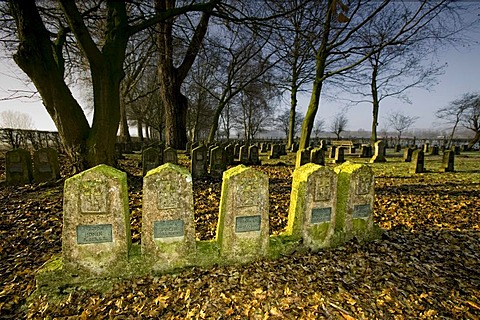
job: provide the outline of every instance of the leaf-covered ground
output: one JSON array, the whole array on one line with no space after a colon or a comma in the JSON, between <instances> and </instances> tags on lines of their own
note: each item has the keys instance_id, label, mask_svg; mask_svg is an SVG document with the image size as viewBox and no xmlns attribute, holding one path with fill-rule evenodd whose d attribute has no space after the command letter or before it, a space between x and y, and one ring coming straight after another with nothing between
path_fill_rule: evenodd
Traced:
<instances>
[{"instance_id":1,"label":"leaf-covered ground","mask_svg":"<svg viewBox=\"0 0 480 320\"><path fill-rule=\"evenodd\" d=\"M480 319L480 156L478 152L457 156L455 173L437 173L441 157L426 157L427 174L408 175L408 165L393 153L387 163L371 165L376 174L375 220L385 231L381 240L364 244L353 241L339 248L313 253L298 253L272 261L265 260L242 266L219 266L209 269L191 268L176 274L143 277L120 282L110 291L103 293L80 289L51 302L42 296L26 301L35 289L34 272L53 255L61 252L62 200L62 182L21 187L6 187L2 182L0 189L0 319L32 318L37 319L96 319L100 318L131 319L151 318L182 319L189 318L212 319L409 319L429 318L450 319ZM270 179L270 226L272 235L285 229L290 193L292 165L270 163L256 168L268 174ZM199 179L194 181L195 213L198 239L211 239L215 236L216 220L221 187L221 180ZM128 172L133 242L140 242L141 206L141 173L135 159L126 159L120 165ZM281 160L291 164L291 158ZM1 167L2 179L5 170Z\"/></svg>"}]
</instances>

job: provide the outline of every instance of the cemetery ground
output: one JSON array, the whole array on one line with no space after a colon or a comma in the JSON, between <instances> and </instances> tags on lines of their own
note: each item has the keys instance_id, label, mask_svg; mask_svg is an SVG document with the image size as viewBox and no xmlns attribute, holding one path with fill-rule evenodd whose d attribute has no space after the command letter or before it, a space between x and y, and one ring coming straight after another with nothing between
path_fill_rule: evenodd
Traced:
<instances>
[{"instance_id":1,"label":"cemetery ground","mask_svg":"<svg viewBox=\"0 0 480 320\"><path fill-rule=\"evenodd\" d=\"M209 319L408 319L431 318L454 319L480 319L480 154L465 152L455 157L455 172L439 173L441 156L425 156L426 173L412 174L400 154L388 149L386 163L370 164L375 173L375 191L374 220L385 230L380 240L364 243L353 240L340 247L316 252L297 252L276 260L261 260L245 265L215 266L211 268L191 268L168 274L156 274L130 279L119 279L111 288L64 288L61 295L49 299L44 295L35 295L35 271L53 256L61 253L63 179L53 183L33 184L20 187L7 187L3 182L0 189L0 319L32 318L37 319L90 319L107 318L122 319L153 318L178 319L192 318ZM270 234L279 234L286 226L294 160L293 153L278 160L267 160L261 157L263 165L253 167L268 174L270 198ZM208 178L193 180L197 239L214 239L220 198L221 180ZM134 155L120 162L121 169L127 172L133 243L140 241L141 217L142 174L138 156ZM4 154L0 160L1 179L5 179ZM188 161L184 155L179 155L179 163L187 167ZM350 158L346 159L364 164L368 159Z\"/></svg>"}]
</instances>

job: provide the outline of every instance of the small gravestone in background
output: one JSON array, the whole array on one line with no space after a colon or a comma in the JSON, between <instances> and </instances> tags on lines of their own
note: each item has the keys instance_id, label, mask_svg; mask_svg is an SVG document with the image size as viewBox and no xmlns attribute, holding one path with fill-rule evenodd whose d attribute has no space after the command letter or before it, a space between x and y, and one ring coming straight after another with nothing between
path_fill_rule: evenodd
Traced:
<instances>
[{"instance_id":1,"label":"small gravestone in background","mask_svg":"<svg viewBox=\"0 0 480 320\"><path fill-rule=\"evenodd\" d=\"M321 140L320 143L319 148L323 150L323 151L327 151L328 149L327 143L326 140Z\"/></svg>"},{"instance_id":2,"label":"small gravestone in background","mask_svg":"<svg viewBox=\"0 0 480 320\"><path fill-rule=\"evenodd\" d=\"M269 159L276 159L280 158L280 154L281 150L280 149L280 145L276 144L273 144L271 147L271 149L269 155Z\"/></svg>"},{"instance_id":3,"label":"small gravestone in background","mask_svg":"<svg viewBox=\"0 0 480 320\"><path fill-rule=\"evenodd\" d=\"M33 157L34 163L34 167L33 176L36 183L43 182L60 179L60 171L58 157L56 150L49 148L43 148L34 152Z\"/></svg>"},{"instance_id":4,"label":"small gravestone in background","mask_svg":"<svg viewBox=\"0 0 480 320\"><path fill-rule=\"evenodd\" d=\"M362 144L361 146L360 157L363 158L368 158L372 156L372 150L371 145L367 144Z\"/></svg>"},{"instance_id":5,"label":"small gravestone in background","mask_svg":"<svg viewBox=\"0 0 480 320\"><path fill-rule=\"evenodd\" d=\"M196 178L203 177L207 176L207 163L208 165L207 158L207 149L205 146L201 145L202 146L197 147L192 150L191 161L191 168L192 177Z\"/></svg>"},{"instance_id":6,"label":"small gravestone in background","mask_svg":"<svg viewBox=\"0 0 480 320\"><path fill-rule=\"evenodd\" d=\"M453 150L455 154L456 155L460 155L460 149L461 151L460 146L455 146L454 145Z\"/></svg>"},{"instance_id":7,"label":"small gravestone in background","mask_svg":"<svg viewBox=\"0 0 480 320\"><path fill-rule=\"evenodd\" d=\"M253 145L248 148L248 162L251 164L256 165L260 164L259 154L259 150L258 146Z\"/></svg>"},{"instance_id":8,"label":"small gravestone in background","mask_svg":"<svg viewBox=\"0 0 480 320\"><path fill-rule=\"evenodd\" d=\"M151 171L144 177L142 207L142 238L141 243L143 256L152 264L153 270L169 270L194 264L196 251L195 228L193 205L192 176L186 169L171 163L167 163Z\"/></svg>"},{"instance_id":9,"label":"small gravestone in background","mask_svg":"<svg viewBox=\"0 0 480 320\"><path fill-rule=\"evenodd\" d=\"M375 151L374 155L370 160L369 162L371 163L386 162L385 153L385 146L383 141L381 140L380 140L375 143Z\"/></svg>"},{"instance_id":10,"label":"small gravestone in background","mask_svg":"<svg viewBox=\"0 0 480 320\"><path fill-rule=\"evenodd\" d=\"M316 164L321 165L325 165L325 161L324 150L323 150L320 148L315 148L311 150L310 155L310 162Z\"/></svg>"},{"instance_id":11,"label":"small gravestone in background","mask_svg":"<svg viewBox=\"0 0 480 320\"><path fill-rule=\"evenodd\" d=\"M328 156L330 159L334 159L335 157L337 147L333 145L328 149Z\"/></svg>"},{"instance_id":12,"label":"small gravestone in background","mask_svg":"<svg viewBox=\"0 0 480 320\"><path fill-rule=\"evenodd\" d=\"M234 145L234 157L235 159L239 159L240 149L242 145L238 143Z\"/></svg>"},{"instance_id":13,"label":"small gravestone in background","mask_svg":"<svg viewBox=\"0 0 480 320\"><path fill-rule=\"evenodd\" d=\"M210 176L214 178L221 178L223 174L227 167L226 161L226 157L224 148L220 147L216 147L210 150Z\"/></svg>"},{"instance_id":14,"label":"small gravestone in background","mask_svg":"<svg viewBox=\"0 0 480 320\"><path fill-rule=\"evenodd\" d=\"M228 261L247 262L266 255L268 250L269 238L269 204L268 177L264 173L257 171L252 168L240 165L224 172L216 238L220 251L221 258Z\"/></svg>"},{"instance_id":15,"label":"small gravestone in background","mask_svg":"<svg viewBox=\"0 0 480 320\"><path fill-rule=\"evenodd\" d=\"M435 146L432 146L430 153L430 155L439 155L439 146L437 145L433 145Z\"/></svg>"},{"instance_id":16,"label":"small gravestone in background","mask_svg":"<svg viewBox=\"0 0 480 320\"><path fill-rule=\"evenodd\" d=\"M454 172L454 160L455 156L454 151L449 150L451 151L446 151L444 152L441 166L440 171L443 172Z\"/></svg>"},{"instance_id":17,"label":"small gravestone in background","mask_svg":"<svg viewBox=\"0 0 480 320\"><path fill-rule=\"evenodd\" d=\"M170 147L168 147L164 150L163 155L164 163L169 163L176 164L178 163L177 152L176 150Z\"/></svg>"},{"instance_id":18,"label":"small gravestone in background","mask_svg":"<svg viewBox=\"0 0 480 320\"><path fill-rule=\"evenodd\" d=\"M327 247L330 245L329 241L334 232L335 226L335 217L337 198L337 175L329 168L309 163L296 169L293 175L292 189L286 234L296 239L303 239L303 244L307 247L315 250L321 248Z\"/></svg>"},{"instance_id":19,"label":"small gravestone in background","mask_svg":"<svg viewBox=\"0 0 480 320\"><path fill-rule=\"evenodd\" d=\"M232 165L233 164L235 160L234 151L234 146L230 144L225 147L226 164L228 165Z\"/></svg>"},{"instance_id":20,"label":"small gravestone in background","mask_svg":"<svg viewBox=\"0 0 480 320\"><path fill-rule=\"evenodd\" d=\"M310 153L311 151L307 149L301 149L303 150L298 150L296 153L296 158L295 167L298 168L306 164L310 161Z\"/></svg>"},{"instance_id":21,"label":"small gravestone in background","mask_svg":"<svg viewBox=\"0 0 480 320\"><path fill-rule=\"evenodd\" d=\"M337 147L335 151L335 157L333 162L337 164L341 164L341 163L345 162L344 153L345 148L343 147Z\"/></svg>"},{"instance_id":22,"label":"small gravestone in background","mask_svg":"<svg viewBox=\"0 0 480 320\"><path fill-rule=\"evenodd\" d=\"M395 147L395 152L400 152L401 150L401 145L400 144L396 144Z\"/></svg>"},{"instance_id":23,"label":"small gravestone in background","mask_svg":"<svg viewBox=\"0 0 480 320\"><path fill-rule=\"evenodd\" d=\"M410 169L410 173L421 173L425 172L424 163L424 153L421 149L417 149L413 151L412 158L412 163Z\"/></svg>"},{"instance_id":24,"label":"small gravestone in background","mask_svg":"<svg viewBox=\"0 0 480 320\"><path fill-rule=\"evenodd\" d=\"M430 151L430 147L429 143L425 143L423 146L423 150L424 154L428 153Z\"/></svg>"},{"instance_id":25,"label":"small gravestone in background","mask_svg":"<svg viewBox=\"0 0 480 320\"><path fill-rule=\"evenodd\" d=\"M239 154L239 161L243 164L248 164L249 159L248 150L249 146L245 145L244 145L240 147Z\"/></svg>"},{"instance_id":26,"label":"small gravestone in background","mask_svg":"<svg viewBox=\"0 0 480 320\"><path fill-rule=\"evenodd\" d=\"M6 152L6 181L7 185L22 185L27 184L32 182L32 164L31 157L30 153L26 150L20 148Z\"/></svg>"},{"instance_id":27,"label":"small gravestone in background","mask_svg":"<svg viewBox=\"0 0 480 320\"><path fill-rule=\"evenodd\" d=\"M408 147L404 150L404 154L403 158L404 162L411 162L412 160L413 151L415 150L415 149Z\"/></svg>"},{"instance_id":28,"label":"small gravestone in background","mask_svg":"<svg viewBox=\"0 0 480 320\"><path fill-rule=\"evenodd\" d=\"M72 274L103 275L113 275L123 271L128 262L128 255L131 243L129 209L126 173L105 165L99 165L65 180L64 190L64 205L62 243L63 264L65 270Z\"/></svg>"},{"instance_id":29,"label":"small gravestone in background","mask_svg":"<svg viewBox=\"0 0 480 320\"><path fill-rule=\"evenodd\" d=\"M145 176L149 170L151 170L161 165L162 161L159 149L155 147L151 147L144 149L142 153L142 168L143 176Z\"/></svg>"},{"instance_id":30,"label":"small gravestone in background","mask_svg":"<svg viewBox=\"0 0 480 320\"><path fill-rule=\"evenodd\" d=\"M337 201L335 235L337 241L341 242L350 240L353 236L361 240L368 240L374 238L378 235L378 229L375 230L373 219L374 191L374 177L372 169L366 165L356 164L347 162L335 168L338 175L337 190Z\"/></svg>"}]
</instances>

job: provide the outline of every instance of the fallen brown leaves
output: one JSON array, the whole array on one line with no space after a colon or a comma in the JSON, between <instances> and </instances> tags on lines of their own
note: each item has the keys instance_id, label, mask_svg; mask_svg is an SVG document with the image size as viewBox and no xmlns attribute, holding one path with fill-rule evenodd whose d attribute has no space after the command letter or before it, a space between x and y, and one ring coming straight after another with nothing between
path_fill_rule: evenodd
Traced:
<instances>
[{"instance_id":1,"label":"fallen brown leaves","mask_svg":"<svg viewBox=\"0 0 480 320\"><path fill-rule=\"evenodd\" d=\"M111 291L103 293L80 289L64 295L60 301L52 302L43 297L37 297L27 303L27 298L34 290L34 271L61 249L62 185L35 185L19 188L1 187L0 243L0 318L71 318L78 319L109 318L123 319L150 318L183 319L187 318L278 319L412 319L431 318L480 319L480 206L478 173L471 179L465 178L465 174L431 174L412 176L378 175L376 189L375 220L386 230L382 240L363 244L353 241L340 248L313 253L298 253L273 261L259 261L243 266L219 266L209 269L192 268L176 274L142 277L117 283ZM194 194L197 235L201 240L214 238L221 185L220 180L198 179L194 181ZM272 234L280 232L284 229L288 212L292 166L266 166L257 168L268 174L270 179L270 225ZM123 163L129 173L130 208L132 216L134 242L140 241L141 207L141 176L135 163L128 160Z\"/></svg>"}]
</instances>

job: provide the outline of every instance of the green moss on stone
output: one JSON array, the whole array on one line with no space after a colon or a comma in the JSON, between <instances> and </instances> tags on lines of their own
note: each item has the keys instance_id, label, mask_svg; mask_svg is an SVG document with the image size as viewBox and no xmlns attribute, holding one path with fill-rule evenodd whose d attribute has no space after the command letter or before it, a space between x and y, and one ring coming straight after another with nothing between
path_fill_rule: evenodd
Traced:
<instances>
[{"instance_id":1,"label":"green moss on stone","mask_svg":"<svg viewBox=\"0 0 480 320\"><path fill-rule=\"evenodd\" d=\"M271 259L276 259L281 256L288 255L297 250L300 249L301 240L285 233L280 235L274 235L270 236L269 240L268 257Z\"/></svg>"}]
</instances>

